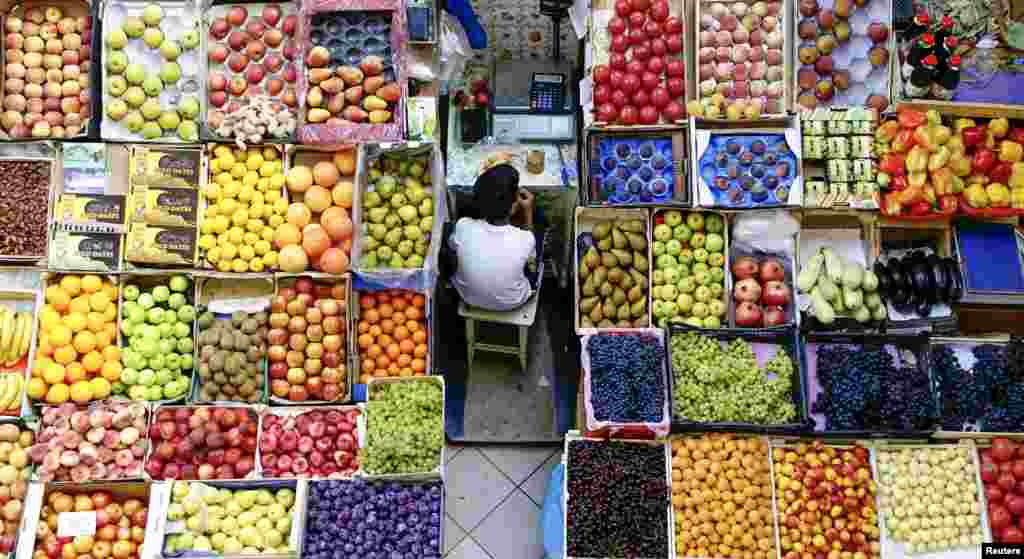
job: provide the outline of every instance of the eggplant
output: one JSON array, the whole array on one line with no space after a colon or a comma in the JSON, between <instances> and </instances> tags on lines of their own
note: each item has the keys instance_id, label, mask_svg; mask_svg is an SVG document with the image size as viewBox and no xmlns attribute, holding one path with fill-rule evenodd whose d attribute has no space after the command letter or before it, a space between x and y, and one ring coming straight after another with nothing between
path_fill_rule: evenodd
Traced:
<instances>
[{"instance_id":1,"label":"eggplant","mask_svg":"<svg viewBox=\"0 0 1024 559\"><path fill-rule=\"evenodd\" d=\"M904 294L903 300L899 302L893 301L894 308L900 313L904 315L908 315L913 314L918 303L917 298L912 294Z\"/></svg>"},{"instance_id":2,"label":"eggplant","mask_svg":"<svg viewBox=\"0 0 1024 559\"><path fill-rule=\"evenodd\" d=\"M934 293L930 300L934 302L945 302L948 298L947 294L949 288L945 266L940 258L937 255L933 254L927 258L927 265L932 278Z\"/></svg>"},{"instance_id":3,"label":"eggplant","mask_svg":"<svg viewBox=\"0 0 1024 559\"><path fill-rule=\"evenodd\" d=\"M892 259L887 266L889 272L890 284L890 291L894 292L898 290L906 290L909 286L909 274L905 274L900 260L896 259Z\"/></svg>"},{"instance_id":4,"label":"eggplant","mask_svg":"<svg viewBox=\"0 0 1024 559\"><path fill-rule=\"evenodd\" d=\"M921 300L919 304L915 306L914 311L916 314L922 318L929 318L932 306L931 302L925 300Z\"/></svg>"},{"instance_id":5,"label":"eggplant","mask_svg":"<svg viewBox=\"0 0 1024 559\"><path fill-rule=\"evenodd\" d=\"M878 279L878 290L882 295L887 294L891 286L891 279L889 275L888 266L880 261L876 261L873 267L873 271Z\"/></svg>"},{"instance_id":6,"label":"eggplant","mask_svg":"<svg viewBox=\"0 0 1024 559\"><path fill-rule=\"evenodd\" d=\"M952 258L944 258L943 261L946 273L950 280L948 288L948 294L947 298L948 302L955 302L959 300L963 293L963 279L960 272L960 268L958 262Z\"/></svg>"},{"instance_id":7,"label":"eggplant","mask_svg":"<svg viewBox=\"0 0 1024 559\"><path fill-rule=\"evenodd\" d=\"M932 276L925 261L915 261L910 268L910 280L912 289L914 293L919 299L926 300L933 300L935 293L934 285L932 285Z\"/></svg>"},{"instance_id":8,"label":"eggplant","mask_svg":"<svg viewBox=\"0 0 1024 559\"><path fill-rule=\"evenodd\" d=\"M887 297L894 305L898 305L905 304L909 297L908 292L901 287L894 290L889 293Z\"/></svg>"}]
</instances>

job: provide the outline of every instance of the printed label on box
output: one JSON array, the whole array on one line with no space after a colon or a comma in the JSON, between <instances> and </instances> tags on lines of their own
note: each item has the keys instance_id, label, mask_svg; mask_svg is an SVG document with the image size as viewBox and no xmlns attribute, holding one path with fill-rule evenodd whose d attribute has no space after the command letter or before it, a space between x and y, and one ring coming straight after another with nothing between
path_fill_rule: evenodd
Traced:
<instances>
[{"instance_id":1,"label":"printed label on box","mask_svg":"<svg viewBox=\"0 0 1024 559\"><path fill-rule=\"evenodd\" d=\"M58 526L57 537L67 537L90 536L96 533L96 511L84 511L82 512L67 512L58 514Z\"/></svg>"}]
</instances>

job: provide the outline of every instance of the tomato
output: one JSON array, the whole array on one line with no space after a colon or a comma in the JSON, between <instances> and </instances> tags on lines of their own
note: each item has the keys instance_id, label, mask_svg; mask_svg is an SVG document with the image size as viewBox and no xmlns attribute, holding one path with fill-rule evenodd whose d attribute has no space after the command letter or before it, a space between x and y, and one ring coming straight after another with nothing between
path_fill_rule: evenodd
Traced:
<instances>
[{"instance_id":1,"label":"tomato","mask_svg":"<svg viewBox=\"0 0 1024 559\"><path fill-rule=\"evenodd\" d=\"M879 169L884 172L894 177L902 176L906 174L906 163L905 165L906 155L899 153L889 153L884 155L879 163Z\"/></svg>"},{"instance_id":2,"label":"tomato","mask_svg":"<svg viewBox=\"0 0 1024 559\"><path fill-rule=\"evenodd\" d=\"M924 124L927 120L926 113L911 109L906 109L898 112L898 119L902 127L912 129Z\"/></svg>"},{"instance_id":3,"label":"tomato","mask_svg":"<svg viewBox=\"0 0 1024 559\"><path fill-rule=\"evenodd\" d=\"M611 73L609 67L606 65L596 65L593 70L593 78L595 83L600 84L607 83L610 81L610 77Z\"/></svg>"},{"instance_id":4,"label":"tomato","mask_svg":"<svg viewBox=\"0 0 1024 559\"><path fill-rule=\"evenodd\" d=\"M991 527L994 531L1000 532L1012 523L1012 517L1008 510L1002 505L997 504L989 506L989 519Z\"/></svg>"}]
</instances>

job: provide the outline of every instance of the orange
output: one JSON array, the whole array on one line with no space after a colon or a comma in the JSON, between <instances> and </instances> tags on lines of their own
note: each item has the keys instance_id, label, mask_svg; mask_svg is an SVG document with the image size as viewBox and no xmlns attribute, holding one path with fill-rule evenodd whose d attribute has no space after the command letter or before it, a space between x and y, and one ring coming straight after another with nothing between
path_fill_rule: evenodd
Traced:
<instances>
[{"instance_id":1,"label":"orange","mask_svg":"<svg viewBox=\"0 0 1024 559\"><path fill-rule=\"evenodd\" d=\"M395 325L393 321L389 319L384 319L386 320L381 321L380 325L382 332L386 334L390 334L394 331Z\"/></svg>"},{"instance_id":2,"label":"orange","mask_svg":"<svg viewBox=\"0 0 1024 559\"><path fill-rule=\"evenodd\" d=\"M402 312L408 307L408 302L404 299L398 298L400 299L395 299L392 303L393 308L397 312Z\"/></svg>"},{"instance_id":3,"label":"orange","mask_svg":"<svg viewBox=\"0 0 1024 559\"><path fill-rule=\"evenodd\" d=\"M66 402L70 396L70 391L69 386L63 383L59 383L50 387L46 395L46 401L50 404L60 404ZM69 548L72 546L65 546Z\"/></svg>"},{"instance_id":4,"label":"orange","mask_svg":"<svg viewBox=\"0 0 1024 559\"><path fill-rule=\"evenodd\" d=\"M408 355L412 355L415 348L415 344L412 340L406 339L400 342L399 346L402 354Z\"/></svg>"},{"instance_id":5,"label":"orange","mask_svg":"<svg viewBox=\"0 0 1024 559\"><path fill-rule=\"evenodd\" d=\"M63 365L67 365L74 361L77 357L76 351L69 345L64 345L57 348L54 352L54 361Z\"/></svg>"},{"instance_id":6,"label":"orange","mask_svg":"<svg viewBox=\"0 0 1024 559\"><path fill-rule=\"evenodd\" d=\"M362 334L358 337L358 341L360 348L365 349L369 348L373 342L373 338L367 334Z\"/></svg>"},{"instance_id":7,"label":"orange","mask_svg":"<svg viewBox=\"0 0 1024 559\"><path fill-rule=\"evenodd\" d=\"M360 382L361 384L365 384L369 383L370 379L372 378L372 374L362 374L360 377Z\"/></svg>"},{"instance_id":8,"label":"orange","mask_svg":"<svg viewBox=\"0 0 1024 559\"><path fill-rule=\"evenodd\" d=\"M413 376L414 373L412 369L408 367L407 367L400 369L399 376L402 377L408 377Z\"/></svg>"},{"instance_id":9,"label":"orange","mask_svg":"<svg viewBox=\"0 0 1024 559\"><path fill-rule=\"evenodd\" d=\"M375 324L380 321L380 316L379 312L375 309L368 309L364 315L365 320L371 324Z\"/></svg>"},{"instance_id":10,"label":"orange","mask_svg":"<svg viewBox=\"0 0 1024 559\"><path fill-rule=\"evenodd\" d=\"M397 359L397 364L401 367L409 367L412 361L412 357L407 354L400 354Z\"/></svg>"},{"instance_id":11,"label":"orange","mask_svg":"<svg viewBox=\"0 0 1024 559\"><path fill-rule=\"evenodd\" d=\"M399 347L397 344L392 343L387 346L386 352L388 357L392 360L397 359L401 354Z\"/></svg>"},{"instance_id":12,"label":"orange","mask_svg":"<svg viewBox=\"0 0 1024 559\"><path fill-rule=\"evenodd\" d=\"M367 350L366 355L372 358L375 358L382 354L383 350L381 346L376 344L372 344Z\"/></svg>"},{"instance_id":13,"label":"orange","mask_svg":"<svg viewBox=\"0 0 1024 559\"><path fill-rule=\"evenodd\" d=\"M405 340L410 337L410 333L408 329L404 326L398 326L394 331L394 338L400 342Z\"/></svg>"},{"instance_id":14,"label":"orange","mask_svg":"<svg viewBox=\"0 0 1024 559\"><path fill-rule=\"evenodd\" d=\"M358 332L361 334L365 333L369 331L370 327L369 323L364 320L361 320L358 324Z\"/></svg>"},{"instance_id":15,"label":"orange","mask_svg":"<svg viewBox=\"0 0 1024 559\"><path fill-rule=\"evenodd\" d=\"M94 373L98 372L102 369L104 362L102 355L97 351L91 351L82 357L82 364L87 371Z\"/></svg>"},{"instance_id":16,"label":"orange","mask_svg":"<svg viewBox=\"0 0 1024 559\"><path fill-rule=\"evenodd\" d=\"M415 372L421 372L425 371L426 364L424 360L420 359L414 359L412 363L412 367Z\"/></svg>"},{"instance_id":17,"label":"orange","mask_svg":"<svg viewBox=\"0 0 1024 559\"><path fill-rule=\"evenodd\" d=\"M103 348L102 355L105 361L112 362L120 362L121 358L121 351L119 347L115 346L110 346Z\"/></svg>"},{"instance_id":18,"label":"orange","mask_svg":"<svg viewBox=\"0 0 1024 559\"><path fill-rule=\"evenodd\" d=\"M375 298L371 295L364 295L360 297L360 304L361 308L365 309L369 309L374 307L376 303Z\"/></svg>"},{"instance_id":19,"label":"orange","mask_svg":"<svg viewBox=\"0 0 1024 559\"><path fill-rule=\"evenodd\" d=\"M397 324L403 324L408 319L404 311L396 311L392 314L391 319Z\"/></svg>"},{"instance_id":20,"label":"orange","mask_svg":"<svg viewBox=\"0 0 1024 559\"><path fill-rule=\"evenodd\" d=\"M390 364L390 359L385 355L381 355L376 358L376 362L378 369L383 369L387 368Z\"/></svg>"},{"instance_id":21,"label":"orange","mask_svg":"<svg viewBox=\"0 0 1024 559\"><path fill-rule=\"evenodd\" d=\"M374 326L371 326L368 333L373 337L376 339L380 336L381 336L382 332L381 327L377 325L372 325Z\"/></svg>"},{"instance_id":22,"label":"orange","mask_svg":"<svg viewBox=\"0 0 1024 559\"><path fill-rule=\"evenodd\" d=\"M428 347L425 343L417 345L414 351L414 355L418 358L422 358L426 356L428 352Z\"/></svg>"},{"instance_id":23,"label":"orange","mask_svg":"<svg viewBox=\"0 0 1024 559\"><path fill-rule=\"evenodd\" d=\"M34 377L27 383L26 391L29 397L33 400L40 400L45 396L47 389L46 383L40 378Z\"/></svg>"},{"instance_id":24,"label":"orange","mask_svg":"<svg viewBox=\"0 0 1024 559\"><path fill-rule=\"evenodd\" d=\"M82 354L86 354L92 351L96 348L96 336L91 332L87 330L76 333L74 339L73 346L78 353Z\"/></svg>"},{"instance_id":25,"label":"orange","mask_svg":"<svg viewBox=\"0 0 1024 559\"><path fill-rule=\"evenodd\" d=\"M104 330L107 321L103 313L97 312L90 312L87 316L87 326L88 330L94 333L98 333Z\"/></svg>"},{"instance_id":26,"label":"orange","mask_svg":"<svg viewBox=\"0 0 1024 559\"><path fill-rule=\"evenodd\" d=\"M389 304L382 304L379 308L380 315L385 318L391 317L394 311L393 307Z\"/></svg>"},{"instance_id":27,"label":"orange","mask_svg":"<svg viewBox=\"0 0 1024 559\"><path fill-rule=\"evenodd\" d=\"M389 376L397 376L400 370L398 365L394 363L390 364L387 371Z\"/></svg>"},{"instance_id":28,"label":"orange","mask_svg":"<svg viewBox=\"0 0 1024 559\"><path fill-rule=\"evenodd\" d=\"M102 377L95 377L89 383L93 398L100 399L107 398L110 394L112 389L111 384L108 380Z\"/></svg>"},{"instance_id":29,"label":"orange","mask_svg":"<svg viewBox=\"0 0 1024 559\"><path fill-rule=\"evenodd\" d=\"M362 361L361 370L365 373L371 373L376 370L376 365L374 359L366 359Z\"/></svg>"},{"instance_id":30,"label":"orange","mask_svg":"<svg viewBox=\"0 0 1024 559\"><path fill-rule=\"evenodd\" d=\"M412 335L412 340L417 344L425 343L427 339L426 331L420 330L416 330Z\"/></svg>"},{"instance_id":31,"label":"orange","mask_svg":"<svg viewBox=\"0 0 1024 559\"><path fill-rule=\"evenodd\" d=\"M83 380L87 377L87 372L81 363L75 362L68 365L65 370L65 380L70 384Z\"/></svg>"},{"instance_id":32,"label":"orange","mask_svg":"<svg viewBox=\"0 0 1024 559\"><path fill-rule=\"evenodd\" d=\"M70 328L62 324L54 327L48 334L48 340L49 344L55 347L65 346L71 343L73 333Z\"/></svg>"},{"instance_id":33,"label":"orange","mask_svg":"<svg viewBox=\"0 0 1024 559\"><path fill-rule=\"evenodd\" d=\"M382 347L386 347L394 342L391 336L386 334L382 334L378 339L378 344L382 346Z\"/></svg>"},{"instance_id":34,"label":"orange","mask_svg":"<svg viewBox=\"0 0 1024 559\"><path fill-rule=\"evenodd\" d=\"M423 308L425 305L425 296L417 294L413 298L412 302L415 307L419 308Z\"/></svg>"},{"instance_id":35,"label":"orange","mask_svg":"<svg viewBox=\"0 0 1024 559\"><path fill-rule=\"evenodd\" d=\"M406 309L405 314L408 319L414 321L418 320L423 317L420 309L415 307L410 308Z\"/></svg>"},{"instance_id":36,"label":"orange","mask_svg":"<svg viewBox=\"0 0 1024 559\"><path fill-rule=\"evenodd\" d=\"M117 361L108 361L102 366L101 373L102 377L112 383L119 381L122 371L122 365Z\"/></svg>"}]
</instances>

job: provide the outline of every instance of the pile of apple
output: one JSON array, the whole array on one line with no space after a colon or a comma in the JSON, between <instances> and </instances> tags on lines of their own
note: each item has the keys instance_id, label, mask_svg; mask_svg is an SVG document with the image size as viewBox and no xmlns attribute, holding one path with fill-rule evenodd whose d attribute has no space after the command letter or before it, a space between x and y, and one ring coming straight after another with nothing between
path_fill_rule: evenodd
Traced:
<instances>
[{"instance_id":1,"label":"pile of apple","mask_svg":"<svg viewBox=\"0 0 1024 559\"><path fill-rule=\"evenodd\" d=\"M285 16L280 4L266 4L258 16L251 16L245 6L236 5L229 8L224 16L215 18L208 29L211 42L208 57L211 66L209 77L210 128L218 128L227 114L239 110L243 104L233 99L262 95L271 98L280 110L294 110L298 103L295 87L298 79L298 72L295 63L299 50L293 39L298 23L298 17L293 14Z\"/></svg>"},{"instance_id":2,"label":"pile of apple","mask_svg":"<svg viewBox=\"0 0 1024 559\"><path fill-rule=\"evenodd\" d=\"M5 73L3 113L0 122L4 130L14 138L61 138L77 136L84 131L90 115L91 17L70 17L64 14L58 6L34 7L25 10L23 19L9 14L5 19Z\"/></svg>"},{"instance_id":3,"label":"pile of apple","mask_svg":"<svg viewBox=\"0 0 1024 559\"><path fill-rule=\"evenodd\" d=\"M263 477L271 478L288 477L313 477L350 476L359 468L357 423L360 415L359 409L352 408L347 410L333 409L308 411L295 414L280 410L275 410L263 416L259 444Z\"/></svg>"},{"instance_id":4,"label":"pile of apple","mask_svg":"<svg viewBox=\"0 0 1024 559\"><path fill-rule=\"evenodd\" d=\"M384 75L384 60L375 54L363 57L358 66L340 66L334 69L328 67L331 61L331 54L325 47L315 46L309 52L306 59L310 88L306 96L307 121L311 123L326 123L330 125L341 125L345 123L362 123L381 124L391 122L394 110L401 97L401 88L397 82L388 82Z\"/></svg>"},{"instance_id":5,"label":"pile of apple","mask_svg":"<svg viewBox=\"0 0 1024 559\"><path fill-rule=\"evenodd\" d=\"M993 438L991 448L980 451L980 470L988 506L988 517L993 538L996 543L1024 544L1024 446L1005 438Z\"/></svg>"},{"instance_id":6,"label":"pile of apple","mask_svg":"<svg viewBox=\"0 0 1024 559\"><path fill-rule=\"evenodd\" d=\"M270 321L271 329L268 333L271 390L272 396L297 402L309 400L336 401L347 395L346 344L346 287L344 282L320 283L306 277L296 279L293 286L280 287L272 301Z\"/></svg>"},{"instance_id":7,"label":"pile of apple","mask_svg":"<svg viewBox=\"0 0 1024 559\"><path fill-rule=\"evenodd\" d=\"M219 555L260 554L296 555L289 543L289 537L293 529L292 519L295 514L296 495L293 486L272 491L268 489L220 489L197 482L178 482L172 487L170 504L167 510L167 521L184 524L184 530L167 536L163 551L165 555L177 555L183 552L214 552Z\"/></svg>"},{"instance_id":8,"label":"pile of apple","mask_svg":"<svg viewBox=\"0 0 1024 559\"><path fill-rule=\"evenodd\" d=\"M74 404L67 403L60 406L43 408L41 426L36 443L29 450L29 457L37 469L36 474L40 481L72 481L78 483L87 481L141 477L143 460L149 447L146 407L143 403L102 402L87 410L78 410Z\"/></svg>"},{"instance_id":9,"label":"pile of apple","mask_svg":"<svg viewBox=\"0 0 1024 559\"><path fill-rule=\"evenodd\" d=\"M28 449L33 445L33 434L31 430L13 423L0 424L0 553L13 553L23 510L28 481L32 474L32 469L29 464Z\"/></svg>"},{"instance_id":10,"label":"pile of apple","mask_svg":"<svg viewBox=\"0 0 1024 559\"><path fill-rule=\"evenodd\" d=\"M774 258L767 258L759 261L751 256L744 256L737 259L731 267L734 282L733 295L735 303L735 326L748 327L768 327L781 325L786 322L786 307L792 303L792 291L786 283L785 269L782 263Z\"/></svg>"},{"instance_id":11,"label":"pile of apple","mask_svg":"<svg viewBox=\"0 0 1024 559\"><path fill-rule=\"evenodd\" d=\"M256 414L252 409L244 407L166 407L158 409L149 430L149 435L154 448L147 460L145 468L147 474L155 480L172 479L237 479L246 477L254 471L258 424Z\"/></svg>"},{"instance_id":12,"label":"pile of apple","mask_svg":"<svg viewBox=\"0 0 1024 559\"><path fill-rule=\"evenodd\" d=\"M149 508L141 499L115 497L108 491L102 490L89 493L70 494L62 491L54 491L45 497L36 534L35 549L32 557L36 559L72 559L78 557L92 557L98 559L127 559L141 556ZM93 536L58 537L58 522L61 515L67 513L96 511L96 532Z\"/></svg>"},{"instance_id":13,"label":"pile of apple","mask_svg":"<svg viewBox=\"0 0 1024 559\"><path fill-rule=\"evenodd\" d=\"M609 63L596 65L593 69L594 92L593 99L597 119L608 124L616 123L628 125L642 124L673 123L685 117L686 110L681 100L685 93L685 67L682 59L683 47L683 23L681 19L671 15L668 0L617 0L615 4L616 15L608 22L608 30L612 37Z\"/></svg>"}]
</instances>

